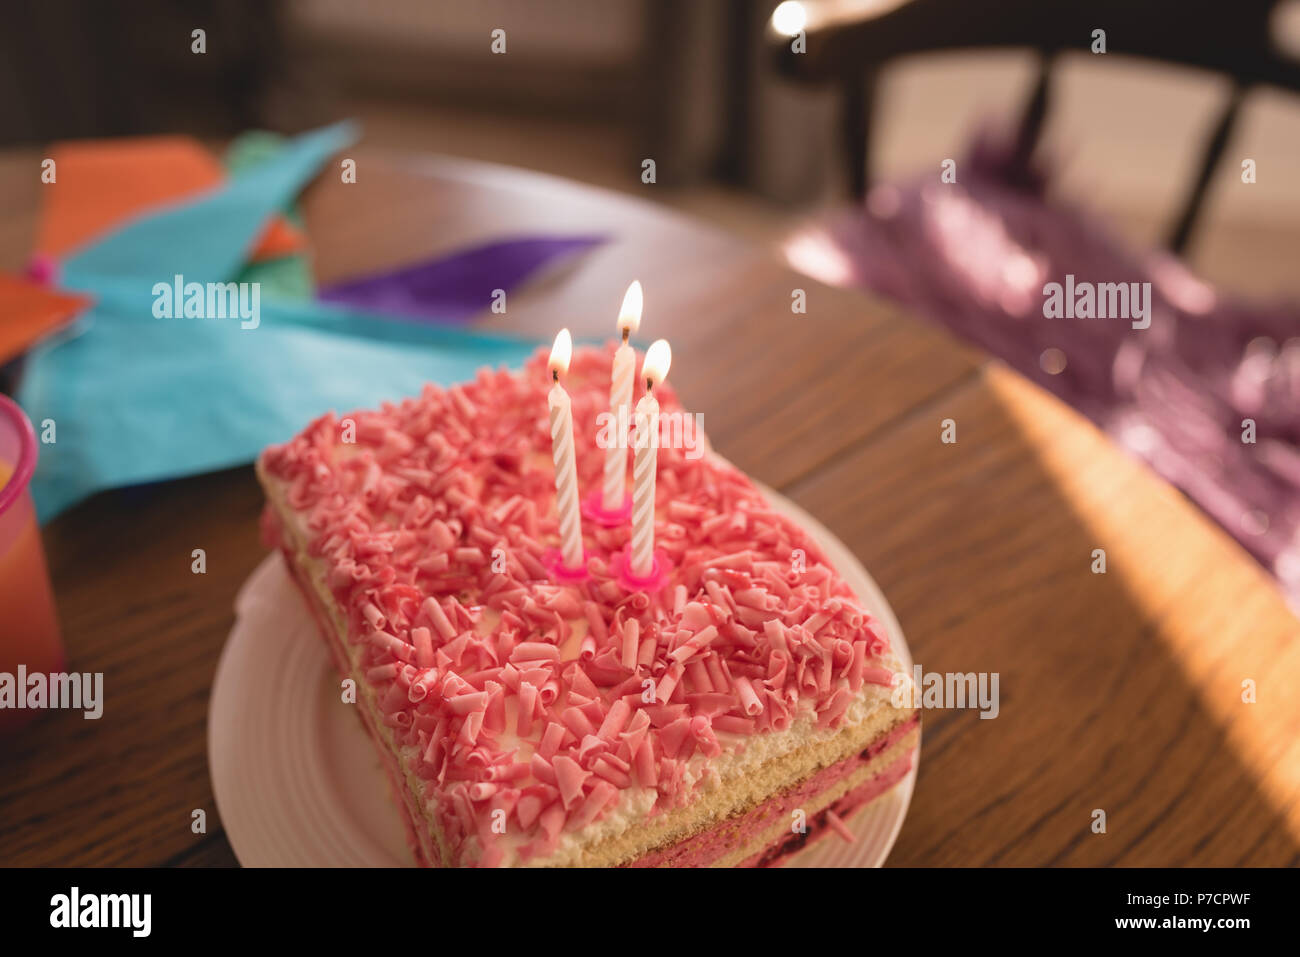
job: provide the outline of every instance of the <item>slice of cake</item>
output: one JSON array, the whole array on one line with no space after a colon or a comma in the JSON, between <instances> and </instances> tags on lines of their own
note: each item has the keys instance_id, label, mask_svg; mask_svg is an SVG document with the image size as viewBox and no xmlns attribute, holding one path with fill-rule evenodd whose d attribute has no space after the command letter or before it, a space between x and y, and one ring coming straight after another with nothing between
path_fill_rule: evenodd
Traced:
<instances>
[{"instance_id":1,"label":"slice of cake","mask_svg":"<svg viewBox=\"0 0 1300 957\"><path fill-rule=\"evenodd\" d=\"M382 758L416 859L431 866L768 866L841 822L907 775L920 731L918 714L890 703L898 664L882 624L868 615L809 534L773 509L747 477L693 443L659 450L656 540L671 562L670 579L654 594L629 589L611 567L630 539L630 525L583 524L590 576L576 583L555 581L544 558L558 543L543 351L520 374L482 370L473 382L342 418L325 415L288 443L265 450L256 467L268 499L263 530L284 556L341 674L355 682L357 709ZM584 491L600 487L605 452L595 441L608 402L612 349L578 351L565 382L572 400L579 480ZM670 387L656 389L664 414L682 411Z\"/></svg>"}]
</instances>

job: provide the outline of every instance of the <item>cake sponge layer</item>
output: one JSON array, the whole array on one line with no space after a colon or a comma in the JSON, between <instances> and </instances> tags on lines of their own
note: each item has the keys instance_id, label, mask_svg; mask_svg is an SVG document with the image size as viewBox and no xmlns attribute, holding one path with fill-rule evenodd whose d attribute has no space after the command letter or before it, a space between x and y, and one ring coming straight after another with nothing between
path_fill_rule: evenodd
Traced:
<instances>
[{"instance_id":1,"label":"cake sponge layer","mask_svg":"<svg viewBox=\"0 0 1300 957\"><path fill-rule=\"evenodd\" d=\"M689 839L654 851L637 860L634 866L724 866L755 865L770 851L774 860L790 837L795 849L802 848L807 833L826 826L824 812L835 805L842 811L848 808L838 804L850 794L853 810L889 789L908 772L918 739L917 721L914 717L879 736L862 754L849 757L813 773L799 783L789 786L748 810L735 813Z\"/></svg>"}]
</instances>

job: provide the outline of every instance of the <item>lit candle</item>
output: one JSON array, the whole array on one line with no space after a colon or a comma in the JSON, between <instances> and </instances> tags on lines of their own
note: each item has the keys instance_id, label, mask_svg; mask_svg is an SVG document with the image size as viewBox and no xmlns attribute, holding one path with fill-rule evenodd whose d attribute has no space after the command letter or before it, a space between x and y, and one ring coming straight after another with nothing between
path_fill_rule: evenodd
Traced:
<instances>
[{"instance_id":1,"label":"lit candle","mask_svg":"<svg viewBox=\"0 0 1300 957\"><path fill-rule=\"evenodd\" d=\"M610 395L610 412L613 417L612 440L607 448L604 469L602 506L605 511L611 513L623 508L626 494L627 431L626 416L630 410L633 380L635 371L635 351L629 344L630 335L637 330L642 312L643 296L640 281L633 281L626 293L618 319L622 342L615 352L612 369Z\"/></svg>"},{"instance_id":2,"label":"lit candle","mask_svg":"<svg viewBox=\"0 0 1300 957\"><path fill-rule=\"evenodd\" d=\"M671 351L667 341L660 339L655 341L647 350L642 369L647 391L636 407L637 432L634 471L632 555L632 574L640 578L647 578L653 573L654 553L655 491L659 437L659 405L653 393L654 387L663 381L667 374L671 360Z\"/></svg>"},{"instance_id":3,"label":"lit candle","mask_svg":"<svg viewBox=\"0 0 1300 957\"><path fill-rule=\"evenodd\" d=\"M572 343L570 334L566 327L557 334L550 356L549 365L554 382L548 396L556 490L556 504L561 540L561 554L563 565L571 571L583 567L583 550L571 406L570 398L560 382L560 376L567 372L572 354Z\"/></svg>"}]
</instances>

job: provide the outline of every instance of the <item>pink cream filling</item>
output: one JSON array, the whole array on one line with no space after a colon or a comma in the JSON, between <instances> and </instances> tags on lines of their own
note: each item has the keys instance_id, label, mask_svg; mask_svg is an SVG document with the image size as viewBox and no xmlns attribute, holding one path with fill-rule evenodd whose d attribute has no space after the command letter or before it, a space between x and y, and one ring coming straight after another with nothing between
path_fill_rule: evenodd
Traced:
<instances>
[{"instance_id":1,"label":"pink cream filling","mask_svg":"<svg viewBox=\"0 0 1300 957\"><path fill-rule=\"evenodd\" d=\"M398 809L407 843L419 865L423 867L440 867L436 845L421 840L417 831L418 809L413 806L413 798L392 751L381 739L367 710L359 706L358 711L363 725L373 741L388 780L391 795ZM334 632L312 588L305 582L288 548L284 546L280 529L269 523L263 527L269 537L280 544L291 579L303 597L319 634L326 643L336 670L344 677L350 677L351 668L343 649L337 639L331 637Z\"/></svg>"},{"instance_id":2,"label":"pink cream filling","mask_svg":"<svg viewBox=\"0 0 1300 957\"><path fill-rule=\"evenodd\" d=\"M635 867L706 867L748 842L780 819L789 821L794 810L879 755L915 728L920 720L915 717L900 724L875 740L861 753L844 759L817 772L798 785L761 803L739 817L728 819L703 832L677 844L648 854L629 865ZM855 812L898 782L910 770L912 755L910 750L882 771L846 794L829 808L842 818ZM797 850L827 831L824 811L811 821L805 834L784 835L781 841L746 860L741 866L762 866L774 862L775 857Z\"/></svg>"},{"instance_id":3,"label":"pink cream filling","mask_svg":"<svg viewBox=\"0 0 1300 957\"><path fill-rule=\"evenodd\" d=\"M885 770L846 794L838 801L817 815L804 834L792 834L779 843L742 862L740 867L760 867L779 866L792 854L822 839L833 831L827 820L827 812L833 812L843 821L849 820L853 815L892 788L910 772L914 750L899 757Z\"/></svg>"}]
</instances>

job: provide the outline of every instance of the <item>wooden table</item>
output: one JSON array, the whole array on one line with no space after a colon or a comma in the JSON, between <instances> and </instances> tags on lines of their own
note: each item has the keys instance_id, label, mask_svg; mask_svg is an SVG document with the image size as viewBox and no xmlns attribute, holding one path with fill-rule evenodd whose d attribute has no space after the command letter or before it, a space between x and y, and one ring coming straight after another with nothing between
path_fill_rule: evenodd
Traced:
<instances>
[{"instance_id":1,"label":"wooden table","mask_svg":"<svg viewBox=\"0 0 1300 957\"><path fill-rule=\"evenodd\" d=\"M995 721L969 710L928 712L916 794L891 865L1296 865L1300 858L1300 627L1262 570L1175 491L1111 446L1090 424L1020 377L884 304L798 276L762 252L647 203L516 170L358 151L358 184L319 181L304 198L320 278L334 279L512 233L601 231L611 240L576 264L510 298L507 316L484 319L486 327L549 338L562 322L578 333L606 333L629 278L640 277L647 292L646 333L673 339L675 384L725 457L810 510L854 550L886 591L926 672L999 672L1002 705ZM213 800L206 754L206 716L215 665L232 623L232 596L264 554L256 531L261 498L249 467L153 487L104 493L57 519L45 532L72 667L105 673L106 713L100 722L61 712L0 745L0 864L234 864ZM26 257L39 194L36 154L0 157L0 267L15 268ZM191 549L207 549L208 574L191 574ZM191 811L208 811L208 834L191 833ZM957 423L956 444L940 442L941 419ZM790 310L796 287L807 292L807 315ZM1107 573L1091 572L1095 548L1107 551ZM1258 704L1241 701L1246 678L1257 683ZM1094 808L1106 811L1106 833L1093 833Z\"/></svg>"}]
</instances>

